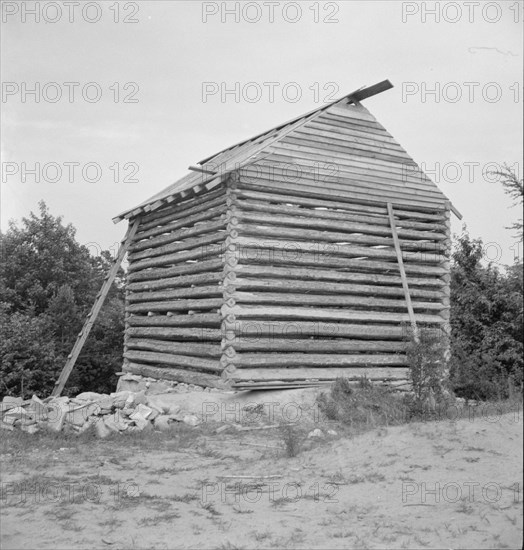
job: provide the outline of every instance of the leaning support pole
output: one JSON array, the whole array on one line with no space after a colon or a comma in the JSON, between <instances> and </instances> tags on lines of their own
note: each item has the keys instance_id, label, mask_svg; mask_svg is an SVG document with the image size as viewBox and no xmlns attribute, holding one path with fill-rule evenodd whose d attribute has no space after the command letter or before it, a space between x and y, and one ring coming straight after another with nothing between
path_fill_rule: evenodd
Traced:
<instances>
[{"instance_id":1,"label":"leaning support pole","mask_svg":"<svg viewBox=\"0 0 524 550\"><path fill-rule=\"evenodd\" d=\"M408 284L403 262L402 253L398 237L393 207L391 203L387 202L387 207L391 229L398 263L407 307L415 342L419 343L419 333L411 300Z\"/></svg>"},{"instance_id":2,"label":"leaning support pole","mask_svg":"<svg viewBox=\"0 0 524 550\"><path fill-rule=\"evenodd\" d=\"M101 309L129 246L135 235L139 224L138 218L134 223L129 225L128 229L123 239L120 244L118 254L105 279L101 289L96 298L94 305L89 313L81 331L79 334L70 354L69 354L65 365L58 379L52 392L52 396L59 396L63 390L66 383L73 369L77 359L83 347Z\"/></svg>"}]
</instances>

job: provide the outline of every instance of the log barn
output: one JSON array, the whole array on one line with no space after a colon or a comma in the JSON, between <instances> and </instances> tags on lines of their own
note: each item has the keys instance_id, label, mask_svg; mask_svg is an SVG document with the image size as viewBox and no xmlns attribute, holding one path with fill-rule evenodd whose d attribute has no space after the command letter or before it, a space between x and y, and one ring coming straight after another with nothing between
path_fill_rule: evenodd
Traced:
<instances>
[{"instance_id":1,"label":"log barn","mask_svg":"<svg viewBox=\"0 0 524 550\"><path fill-rule=\"evenodd\" d=\"M263 388L311 385L341 377L357 380L361 377L392 384L404 384L408 375L405 351L407 333L417 331L421 325L447 331L450 302L450 213L461 216L437 187L361 102L369 97L392 87L388 80L356 92L228 148L193 165L186 176L138 206L119 215L114 221L129 220L124 359L123 372L214 387Z\"/></svg>"}]
</instances>

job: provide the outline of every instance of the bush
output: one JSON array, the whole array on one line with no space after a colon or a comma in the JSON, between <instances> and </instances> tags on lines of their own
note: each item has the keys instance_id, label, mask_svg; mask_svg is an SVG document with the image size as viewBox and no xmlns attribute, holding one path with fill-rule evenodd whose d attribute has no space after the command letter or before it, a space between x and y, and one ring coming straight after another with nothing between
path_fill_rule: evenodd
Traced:
<instances>
[{"instance_id":1,"label":"bush","mask_svg":"<svg viewBox=\"0 0 524 550\"><path fill-rule=\"evenodd\" d=\"M509 397L509 387L518 387L522 392L523 354L523 289L522 266L517 264L502 272L490 265L482 266L482 241L470 239L468 233L463 233L458 239L455 247L451 272L451 347L450 374L451 385L458 396L476 400L499 399Z\"/></svg>"},{"instance_id":2,"label":"bush","mask_svg":"<svg viewBox=\"0 0 524 550\"><path fill-rule=\"evenodd\" d=\"M331 386L329 392L324 392L320 394L317 401L321 412L330 420L339 421L358 430L384 426L402 424L410 414L401 395L383 386L374 385L364 378L357 384L353 384L344 378L339 378Z\"/></svg>"},{"instance_id":3,"label":"bush","mask_svg":"<svg viewBox=\"0 0 524 550\"><path fill-rule=\"evenodd\" d=\"M45 318L19 313L9 313L9 306L0 303L0 377L2 381L1 394L6 395L17 395L27 399L34 393L44 397L47 390L52 388L61 368L51 330Z\"/></svg>"},{"instance_id":4,"label":"bush","mask_svg":"<svg viewBox=\"0 0 524 550\"><path fill-rule=\"evenodd\" d=\"M409 398L411 414L422 414L427 411L435 410L436 405L444 400L448 393L447 388L447 363L445 355L448 345L446 336L442 332L429 329L420 329L417 340L411 338L406 347L406 352L413 395Z\"/></svg>"}]
</instances>

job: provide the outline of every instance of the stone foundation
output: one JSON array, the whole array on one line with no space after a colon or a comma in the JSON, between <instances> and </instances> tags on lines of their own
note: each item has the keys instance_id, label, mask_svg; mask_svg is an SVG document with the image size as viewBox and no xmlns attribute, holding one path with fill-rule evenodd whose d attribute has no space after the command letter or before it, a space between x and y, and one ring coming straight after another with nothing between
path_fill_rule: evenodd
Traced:
<instances>
[{"instance_id":1,"label":"stone foundation","mask_svg":"<svg viewBox=\"0 0 524 550\"><path fill-rule=\"evenodd\" d=\"M173 381L171 380L159 379L127 373L117 373L119 378L115 392L126 391L130 391L134 392L145 391L149 394L168 393L206 392L220 392L221 390L213 388Z\"/></svg>"}]
</instances>

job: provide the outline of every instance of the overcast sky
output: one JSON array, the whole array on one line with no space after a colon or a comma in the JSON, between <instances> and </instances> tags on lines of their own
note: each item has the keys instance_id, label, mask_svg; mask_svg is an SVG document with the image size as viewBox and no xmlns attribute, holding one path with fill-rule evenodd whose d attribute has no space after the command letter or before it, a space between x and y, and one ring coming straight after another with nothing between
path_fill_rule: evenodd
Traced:
<instances>
[{"instance_id":1,"label":"overcast sky","mask_svg":"<svg viewBox=\"0 0 524 550\"><path fill-rule=\"evenodd\" d=\"M454 232L465 222L472 236L484 238L488 257L510 264L518 248L510 230L504 228L520 216L489 171L506 162L522 174L522 96L523 2L398 2L394 1L282 2L206 2L173 0L136 2L2 2L1 48L2 108L1 228L5 230L9 219L21 219L45 199L52 212L75 224L79 241L109 248L125 233L125 223L114 225L111 218L184 176L188 166L230 145L366 85L389 78L395 88L365 101L365 105L426 171L464 216L463 222L453 221Z\"/></svg>"}]
</instances>

